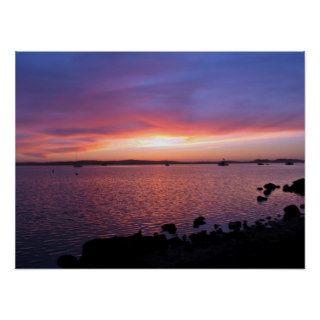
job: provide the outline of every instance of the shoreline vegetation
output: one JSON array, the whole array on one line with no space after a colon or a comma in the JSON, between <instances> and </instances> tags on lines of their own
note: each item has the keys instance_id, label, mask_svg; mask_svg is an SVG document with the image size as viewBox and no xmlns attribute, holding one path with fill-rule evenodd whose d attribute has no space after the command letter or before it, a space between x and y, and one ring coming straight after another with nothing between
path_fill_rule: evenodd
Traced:
<instances>
[{"instance_id":1,"label":"shoreline vegetation","mask_svg":"<svg viewBox=\"0 0 320 320\"><path fill-rule=\"evenodd\" d=\"M60 256L57 261L57 265L62 268L305 268L305 223L304 213L299 210L304 210L304 203L296 205L292 204L284 208L284 215L278 214L274 217L262 217L250 225L245 221L230 221L228 224L229 232L224 232L219 224L213 225L212 230L195 232L189 235L177 236L177 227L172 222L162 225L162 231L151 236L142 235L142 231L130 236L93 239L83 244L82 254L79 258L71 255ZM304 193L305 179L300 179L293 182L291 186L287 185L283 186L282 191L295 193L303 197ZM258 187L257 191L264 191L265 196L270 196L273 190L280 187L268 182L263 187ZM202 225L206 224L205 217L200 216L193 221L193 228L197 229Z\"/></svg>"},{"instance_id":2,"label":"shoreline vegetation","mask_svg":"<svg viewBox=\"0 0 320 320\"><path fill-rule=\"evenodd\" d=\"M146 160L138 160L131 159L127 160L110 161L90 160L68 161L35 162L16 162L16 166L49 166L72 165L76 164L84 166L97 165L105 166L120 165L159 165L190 164L218 164L221 162L219 161L180 161L162 160L158 161ZM248 164L252 163L260 165L267 164L278 163L282 163L286 164L291 163L304 163L304 160L298 159L277 159L273 160L265 159L257 159L250 161L227 161L228 164Z\"/></svg>"}]
</instances>

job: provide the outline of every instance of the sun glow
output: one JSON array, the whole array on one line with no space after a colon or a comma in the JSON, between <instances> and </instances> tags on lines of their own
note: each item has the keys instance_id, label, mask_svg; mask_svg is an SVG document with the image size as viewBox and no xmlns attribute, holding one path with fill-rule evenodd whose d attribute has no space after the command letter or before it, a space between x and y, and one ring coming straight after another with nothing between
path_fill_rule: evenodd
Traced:
<instances>
[{"instance_id":1,"label":"sun glow","mask_svg":"<svg viewBox=\"0 0 320 320\"><path fill-rule=\"evenodd\" d=\"M153 136L155 137L150 137L135 139L136 140L136 144L141 147L149 147L153 148L160 147L166 147L177 146L185 143L187 139L184 137L178 137L158 136Z\"/></svg>"}]
</instances>

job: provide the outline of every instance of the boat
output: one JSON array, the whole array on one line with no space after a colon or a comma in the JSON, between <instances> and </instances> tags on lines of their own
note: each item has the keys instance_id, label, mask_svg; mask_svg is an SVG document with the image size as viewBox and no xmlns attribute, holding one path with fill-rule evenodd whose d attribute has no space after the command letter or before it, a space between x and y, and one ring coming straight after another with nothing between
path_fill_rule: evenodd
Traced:
<instances>
[{"instance_id":1,"label":"boat","mask_svg":"<svg viewBox=\"0 0 320 320\"><path fill-rule=\"evenodd\" d=\"M84 166L80 163L75 163L74 162L73 167L80 168L78 167L82 167Z\"/></svg>"},{"instance_id":2,"label":"boat","mask_svg":"<svg viewBox=\"0 0 320 320\"><path fill-rule=\"evenodd\" d=\"M170 164L169 163L165 163L165 166L170 166Z\"/></svg>"},{"instance_id":3,"label":"boat","mask_svg":"<svg viewBox=\"0 0 320 320\"><path fill-rule=\"evenodd\" d=\"M258 162L257 165L264 165L264 163L260 162Z\"/></svg>"},{"instance_id":4,"label":"boat","mask_svg":"<svg viewBox=\"0 0 320 320\"><path fill-rule=\"evenodd\" d=\"M73 167L79 168L84 166L78 161L78 153L76 153L76 160L73 164Z\"/></svg>"},{"instance_id":5,"label":"boat","mask_svg":"<svg viewBox=\"0 0 320 320\"><path fill-rule=\"evenodd\" d=\"M223 161L218 162L218 166L228 166L229 165L225 159L221 160Z\"/></svg>"},{"instance_id":6,"label":"boat","mask_svg":"<svg viewBox=\"0 0 320 320\"><path fill-rule=\"evenodd\" d=\"M294 165L294 163L292 162L287 162L284 164L289 165Z\"/></svg>"}]
</instances>

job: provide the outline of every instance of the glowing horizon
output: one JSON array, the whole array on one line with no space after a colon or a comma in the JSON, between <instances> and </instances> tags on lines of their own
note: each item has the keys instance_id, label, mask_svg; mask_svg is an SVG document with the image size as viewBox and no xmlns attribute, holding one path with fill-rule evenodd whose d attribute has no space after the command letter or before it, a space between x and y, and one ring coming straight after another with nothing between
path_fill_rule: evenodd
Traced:
<instances>
[{"instance_id":1,"label":"glowing horizon","mask_svg":"<svg viewBox=\"0 0 320 320\"><path fill-rule=\"evenodd\" d=\"M16 56L16 147L17 161L52 161L75 160L75 155L85 160L119 160L123 159L197 161L213 161L225 158L236 160L252 160L258 158L293 158L304 159L304 54L299 52L285 53L165 53L46 53L18 52Z\"/></svg>"}]
</instances>

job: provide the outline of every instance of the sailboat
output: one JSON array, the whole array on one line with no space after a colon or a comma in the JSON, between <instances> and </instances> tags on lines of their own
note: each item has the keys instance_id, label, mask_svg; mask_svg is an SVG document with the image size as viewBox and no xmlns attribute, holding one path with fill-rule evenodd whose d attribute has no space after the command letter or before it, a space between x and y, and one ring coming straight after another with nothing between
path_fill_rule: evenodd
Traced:
<instances>
[{"instance_id":1,"label":"sailboat","mask_svg":"<svg viewBox=\"0 0 320 320\"><path fill-rule=\"evenodd\" d=\"M73 164L73 167L80 168L78 167L83 167L83 165L79 162L78 161L78 153L76 153L76 160Z\"/></svg>"},{"instance_id":2,"label":"sailboat","mask_svg":"<svg viewBox=\"0 0 320 320\"><path fill-rule=\"evenodd\" d=\"M225 159L223 157L222 161L218 162L218 166L228 166L229 165Z\"/></svg>"},{"instance_id":3,"label":"sailboat","mask_svg":"<svg viewBox=\"0 0 320 320\"><path fill-rule=\"evenodd\" d=\"M78 167L76 168L82 167L84 166L80 163L76 162L73 164L73 167Z\"/></svg>"}]
</instances>

